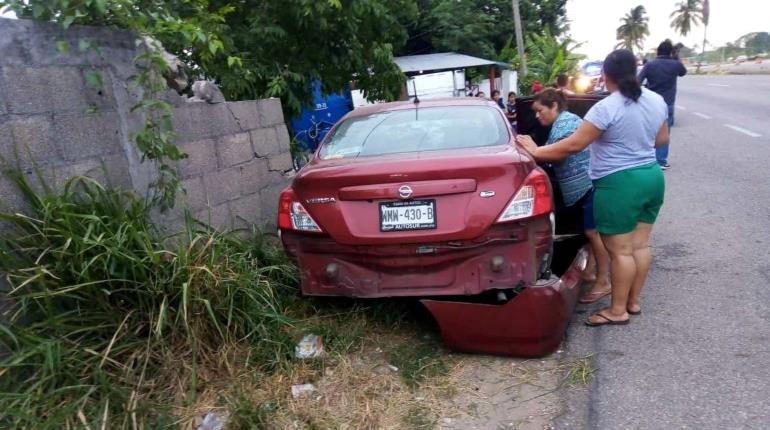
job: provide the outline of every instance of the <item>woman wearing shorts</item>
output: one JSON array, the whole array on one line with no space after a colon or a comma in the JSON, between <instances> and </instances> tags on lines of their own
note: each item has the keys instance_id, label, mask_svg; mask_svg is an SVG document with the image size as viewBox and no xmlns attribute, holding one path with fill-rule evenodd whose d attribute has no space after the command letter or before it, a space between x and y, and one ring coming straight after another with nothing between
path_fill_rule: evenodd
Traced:
<instances>
[{"instance_id":1,"label":"woman wearing shorts","mask_svg":"<svg viewBox=\"0 0 770 430\"><path fill-rule=\"evenodd\" d=\"M593 288L579 300L582 304L592 303L610 294L610 285L609 274L610 258L596 230L593 213L593 187L589 172L589 161L590 155L588 149L585 149L553 164L553 169L566 207L579 206L583 212L583 227L590 244L589 262L586 271L587 280L593 282ZM567 110L567 100L565 94L559 90L548 88L534 95L532 107L537 119L542 125L551 127L546 145L552 145L572 135L579 127L582 122L581 118ZM535 143L530 136L520 135L517 139Z\"/></svg>"},{"instance_id":2,"label":"woman wearing shorts","mask_svg":"<svg viewBox=\"0 0 770 430\"><path fill-rule=\"evenodd\" d=\"M610 306L590 316L585 323L591 326L628 324L630 315L641 313L640 294L648 273L652 257L649 247L651 231L663 202L665 183L655 156L655 147L668 142L667 107L661 96L641 87L636 76L636 59L629 50L616 50L607 56L603 65L603 72L610 95L592 107L575 133L555 144L539 147L527 139L518 140L538 161L559 161L590 146L590 175L594 185L594 222L611 259L612 300Z\"/></svg>"}]
</instances>

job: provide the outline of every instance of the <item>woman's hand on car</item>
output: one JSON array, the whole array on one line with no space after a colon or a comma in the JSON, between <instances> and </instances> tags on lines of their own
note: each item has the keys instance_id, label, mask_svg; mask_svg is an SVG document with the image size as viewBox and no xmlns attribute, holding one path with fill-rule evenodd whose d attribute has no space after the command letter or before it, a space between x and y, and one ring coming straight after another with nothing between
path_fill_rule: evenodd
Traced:
<instances>
[{"instance_id":1,"label":"woman's hand on car","mask_svg":"<svg viewBox=\"0 0 770 430\"><path fill-rule=\"evenodd\" d=\"M527 135L516 135L516 141L528 152L533 155L536 151L538 147L534 140L533 140L531 136Z\"/></svg>"}]
</instances>

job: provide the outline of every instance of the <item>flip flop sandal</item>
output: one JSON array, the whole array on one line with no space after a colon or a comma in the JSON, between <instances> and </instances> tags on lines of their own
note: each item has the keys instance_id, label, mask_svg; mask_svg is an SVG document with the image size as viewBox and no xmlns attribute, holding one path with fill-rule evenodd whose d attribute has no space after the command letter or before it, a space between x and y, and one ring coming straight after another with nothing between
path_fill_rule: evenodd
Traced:
<instances>
[{"instance_id":1,"label":"flip flop sandal","mask_svg":"<svg viewBox=\"0 0 770 430\"><path fill-rule=\"evenodd\" d=\"M611 294L611 289L603 292L592 292L586 294L577 301L581 304L590 304L595 302L605 297L606 296ZM592 297L588 300L587 297Z\"/></svg>"},{"instance_id":2,"label":"flip flop sandal","mask_svg":"<svg viewBox=\"0 0 770 430\"><path fill-rule=\"evenodd\" d=\"M631 311L631 310L627 308L627 313L634 316L639 315L642 313L642 309L641 308L637 311Z\"/></svg>"},{"instance_id":3,"label":"flip flop sandal","mask_svg":"<svg viewBox=\"0 0 770 430\"><path fill-rule=\"evenodd\" d=\"M626 325L630 323L630 319L622 320L620 321L612 320L600 312L595 313L591 316L598 316L604 319L606 321L596 323L589 320L588 318L585 322L586 325L593 327L607 325Z\"/></svg>"}]
</instances>

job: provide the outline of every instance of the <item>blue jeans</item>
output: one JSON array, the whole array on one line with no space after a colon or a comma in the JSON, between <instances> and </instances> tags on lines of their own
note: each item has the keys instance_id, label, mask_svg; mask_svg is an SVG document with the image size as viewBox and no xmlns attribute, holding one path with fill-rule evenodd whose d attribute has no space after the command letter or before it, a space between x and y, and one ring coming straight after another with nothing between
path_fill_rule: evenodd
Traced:
<instances>
[{"instance_id":1,"label":"blue jeans","mask_svg":"<svg viewBox=\"0 0 770 430\"><path fill-rule=\"evenodd\" d=\"M664 165L668 164L669 147L668 143L656 148L656 156L657 160L660 165ZM674 104L668 106L668 119L669 133L671 132L671 128L674 123Z\"/></svg>"}]
</instances>

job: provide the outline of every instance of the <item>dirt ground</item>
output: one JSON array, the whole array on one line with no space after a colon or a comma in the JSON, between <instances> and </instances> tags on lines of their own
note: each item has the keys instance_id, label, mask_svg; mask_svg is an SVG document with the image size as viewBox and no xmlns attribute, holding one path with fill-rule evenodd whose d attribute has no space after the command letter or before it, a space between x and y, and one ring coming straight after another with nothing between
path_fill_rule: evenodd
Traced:
<instances>
[{"instance_id":1,"label":"dirt ground","mask_svg":"<svg viewBox=\"0 0 770 430\"><path fill-rule=\"evenodd\" d=\"M386 327L371 323L371 318L343 318L346 322L323 341L336 342L337 347L320 359L297 361L289 370L268 376L259 374L253 378L236 378L233 385L242 385L235 392L241 393L235 410L231 409L229 429L263 428L268 429L382 429L503 430L507 429L538 430L551 429L554 419L562 413L562 390L578 389L590 379L590 360L566 362L561 351L540 359L522 359L453 353L443 346L438 328L428 320L407 312L402 323ZM216 396L212 395L191 414L197 418L189 422L188 429L197 429L204 412L217 403ZM312 389L300 395L292 395L291 387L312 384ZM340 348L340 342L349 342L348 346Z\"/></svg>"},{"instance_id":2,"label":"dirt ground","mask_svg":"<svg viewBox=\"0 0 770 430\"><path fill-rule=\"evenodd\" d=\"M557 354L542 359L526 360L481 356L459 356L459 362L451 377L453 385L457 388L456 394L444 402L447 411L437 424L439 429L476 429L480 430L505 429L538 430L551 429L551 423L561 410L560 397L558 391L560 387L560 376L562 368Z\"/></svg>"}]
</instances>

